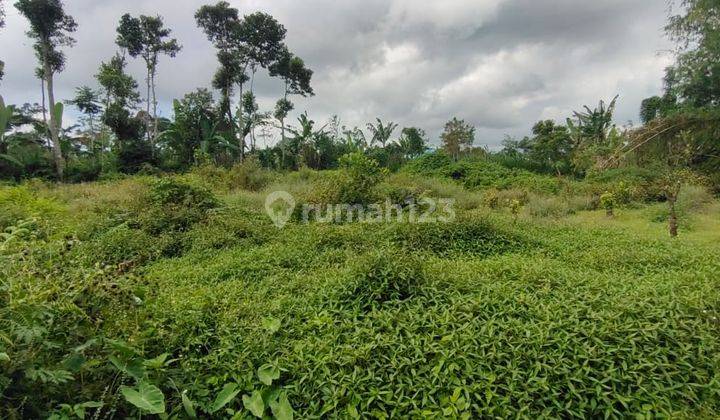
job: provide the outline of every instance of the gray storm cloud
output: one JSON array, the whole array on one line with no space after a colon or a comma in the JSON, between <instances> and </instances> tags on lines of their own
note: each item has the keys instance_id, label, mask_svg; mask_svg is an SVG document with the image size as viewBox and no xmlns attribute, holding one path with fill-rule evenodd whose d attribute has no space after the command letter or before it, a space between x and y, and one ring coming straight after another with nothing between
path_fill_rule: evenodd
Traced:
<instances>
[{"instance_id":1,"label":"gray storm cloud","mask_svg":"<svg viewBox=\"0 0 720 420\"><path fill-rule=\"evenodd\" d=\"M573 109L621 94L616 122L636 121L640 100L659 92L664 68L672 57L661 53L670 47L661 30L667 17L664 0L611 0L591 2L572 0L376 0L356 1L304 0L229 1L244 14L259 10L271 13L288 28L287 44L315 70L314 82L316 97L296 100L296 112L308 111L312 118L320 121L336 114L346 126L363 125L377 117L423 128L436 139L445 121L453 116L464 118L478 127L478 144L497 146L505 134L524 135L539 118L565 119ZM79 23L76 47L67 50L68 68L57 79L58 97L67 99L78 85L95 85L93 77L100 63L114 54L115 27L121 14L161 14L184 48L176 59L161 59L158 90L164 115L169 116L171 100L200 87L207 87L216 67L214 49L194 24L194 11L206 2L185 0L65 0L66 7ZM39 102L40 84L34 77L35 62L25 21L6 0L7 27L0 31L0 58L6 62L6 76L0 85L0 92L9 103ZM261 75L256 81L261 107L269 109L280 94L280 82ZM141 62L133 62L129 70L142 83L143 71Z\"/></svg>"}]
</instances>

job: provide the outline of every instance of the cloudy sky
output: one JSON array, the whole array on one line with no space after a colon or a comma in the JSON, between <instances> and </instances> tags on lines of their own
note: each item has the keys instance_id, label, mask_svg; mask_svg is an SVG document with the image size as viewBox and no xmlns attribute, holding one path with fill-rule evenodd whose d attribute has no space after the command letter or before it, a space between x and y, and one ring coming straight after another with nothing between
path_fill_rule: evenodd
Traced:
<instances>
[{"instance_id":1,"label":"cloudy sky","mask_svg":"<svg viewBox=\"0 0 720 420\"><path fill-rule=\"evenodd\" d=\"M666 51L671 47L661 31L667 16L666 0L301 0L228 0L244 14L259 10L273 14L288 30L287 45L315 71L313 85L317 96L295 100L297 111L308 111L312 119L323 121L336 113L346 126L363 125L376 117L426 129L435 143L445 121L455 115L477 126L476 144L496 147L506 134L518 136L527 134L535 121L548 118L562 121L574 110L620 94L616 123L638 120L637 112L641 99L660 92L663 69L673 59ZM77 85L95 85L93 77L100 62L113 56L116 24L122 14L162 14L184 49L176 59L164 58L160 62L158 91L164 115L169 116L171 100L199 87L207 87L216 68L215 51L194 23L193 14L207 0L65 0L66 8L79 24L76 47L69 49L67 70L57 77L56 97L69 99ZM6 62L6 75L0 86L0 92L9 103L40 102L39 82L32 77L36 61L26 35L27 25L8 0L0 0L6 4L7 26L0 32L0 58ZM280 94L281 82L261 76L255 81L262 108L269 109ZM143 63L133 62L129 69L142 85Z\"/></svg>"}]
</instances>

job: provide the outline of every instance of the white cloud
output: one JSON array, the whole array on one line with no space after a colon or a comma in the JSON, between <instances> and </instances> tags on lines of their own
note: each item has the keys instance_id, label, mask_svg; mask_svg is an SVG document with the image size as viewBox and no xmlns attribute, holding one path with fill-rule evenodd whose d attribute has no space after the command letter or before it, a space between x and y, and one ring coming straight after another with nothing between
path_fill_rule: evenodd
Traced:
<instances>
[{"instance_id":1,"label":"white cloud","mask_svg":"<svg viewBox=\"0 0 720 420\"><path fill-rule=\"evenodd\" d=\"M428 26L434 29L438 34L462 36L469 34L495 15L498 8L505 0L426 0L419 2L415 0L396 0L391 2L388 18L388 23L404 29L411 28L418 25Z\"/></svg>"},{"instance_id":2,"label":"white cloud","mask_svg":"<svg viewBox=\"0 0 720 420\"><path fill-rule=\"evenodd\" d=\"M337 113L346 124L362 126L376 117L393 120L403 125L419 125L436 138L446 120L456 115L478 126L478 142L498 145L504 134L523 135L542 117L563 120L573 109L621 94L616 120L635 119L641 99L660 92L662 73L670 58L655 53L668 47L661 30L666 18L663 2L650 4L645 0L609 0L590 2L571 0L305 0L230 0L244 14L260 9L274 15L288 30L287 44L314 70L315 98L295 98L296 114L306 110L317 122ZM57 97L67 100L76 86L95 83L93 77L101 60L107 60L115 51L115 26L122 13L161 14L184 48L176 59L160 59L158 92L165 115L169 114L171 100L199 87L207 87L216 68L215 51L194 22L193 14L200 5L217 0L66 0L66 7L80 25L75 48L67 49L68 69L57 77ZM6 76L0 85L0 93L11 103L40 101L39 84L32 74L36 65L24 19L6 1L7 27L0 30L0 59L6 62ZM270 109L280 93L280 83L258 74L257 83L260 105ZM144 76L142 63L136 60L129 68L141 84Z\"/></svg>"}]
</instances>

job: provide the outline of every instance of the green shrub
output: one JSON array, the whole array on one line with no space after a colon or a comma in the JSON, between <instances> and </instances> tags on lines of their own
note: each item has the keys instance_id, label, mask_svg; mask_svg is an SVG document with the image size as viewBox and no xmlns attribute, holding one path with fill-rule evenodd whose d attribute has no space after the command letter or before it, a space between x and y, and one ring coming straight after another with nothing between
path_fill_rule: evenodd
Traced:
<instances>
[{"instance_id":1,"label":"green shrub","mask_svg":"<svg viewBox=\"0 0 720 420\"><path fill-rule=\"evenodd\" d=\"M273 181L274 177L272 173L262 167L257 159L253 158L249 158L242 163L234 165L229 171L230 179L230 184L233 189L243 189L251 191L259 191L265 187Z\"/></svg>"},{"instance_id":2,"label":"green shrub","mask_svg":"<svg viewBox=\"0 0 720 420\"><path fill-rule=\"evenodd\" d=\"M69 161L65 173L65 180L72 183L93 181L99 178L101 171L101 166L97 160L89 159L78 159Z\"/></svg>"},{"instance_id":3,"label":"green shrub","mask_svg":"<svg viewBox=\"0 0 720 420\"><path fill-rule=\"evenodd\" d=\"M600 205L606 212L607 216L614 216L614 210L618 202L615 194L611 192L606 192L600 196Z\"/></svg>"},{"instance_id":4,"label":"green shrub","mask_svg":"<svg viewBox=\"0 0 720 420\"><path fill-rule=\"evenodd\" d=\"M712 201L712 195L705 187L692 185L682 187L676 205L676 211L681 223L687 226L688 220L692 214L698 211ZM670 215L669 207L666 203L648 207L645 211L648 215L649 219L654 222L663 223L667 222Z\"/></svg>"},{"instance_id":5,"label":"green shrub","mask_svg":"<svg viewBox=\"0 0 720 420\"><path fill-rule=\"evenodd\" d=\"M84 243L75 251L90 263L97 263L103 266L112 266L124 263L128 265L139 265L156 258L162 254L162 248L157 237L153 236L142 230L130 228L126 223L108 230L99 235L91 241Z\"/></svg>"},{"instance_id":6,"label":"green shrub","mask_svg":"<svg viewBox=\"0 0 720 420\"><path fill-rule=\"evenodd\" d=\"M428 176L431 175L439 175L452 165L453 161L451 157L442 151L438 151L436 152L423 155L411 161L404 167L404 171L411 173Z\"/></svg>"},{"instance_id":7,"label":"green shrub","mask_svg":"<svg viewBox=\"0 0 720 420\"><path fill-rule=\"evenodd\" d=\"M387 249L374 251L358 259L352 265L349 284L343 296L343 300L357 303L363 308L368 308L388 302L405 300L419 293L424 281L424 276L420 259L405 253Z\"/></svg>"},{"instance_id":8,"label":"green shrub","mask_svg":"<svg viewBox=\"0 0 720 420\"><path fill-rule=\"evenodd\" d=\"M411 252L428 251L443 256L450 256L463 253L478 256L487 256L519 251L531 246L527 241L515 235L499 230L486 220L473 218L457 220L450 223L406 224L393 225L388 228L387 234L393 243Z\"/></svg>"},{"instance_id":9,"label":"green shrub","mask_svg":"<svg viewBox=\"0 0 720 420\"><path fill-rule=\"evenodd\" d=\"M358 152L342 156L339 161L340 169L332 172L318 182L317 186L310 196L305 198L307 202L314 204L369 204L375 202L378 198L376 194L375 187L382 181L386 174L376 161Z\"/></svg>"},{"instance_id":10,"label":"green shrub","mask_svg":"<svg viewBox=\"0 0 720 420\"><path fill-rule=\"evenodd\" d=\"M186 230L194 224L205 219L211 210L219 206L219 202L209 190L169 178L163 178L151 182L150 187L139 207L135 210L138 222L141 227L151 233L156 234L169 231L179 231Z\"/></svg>"}]
</instances>

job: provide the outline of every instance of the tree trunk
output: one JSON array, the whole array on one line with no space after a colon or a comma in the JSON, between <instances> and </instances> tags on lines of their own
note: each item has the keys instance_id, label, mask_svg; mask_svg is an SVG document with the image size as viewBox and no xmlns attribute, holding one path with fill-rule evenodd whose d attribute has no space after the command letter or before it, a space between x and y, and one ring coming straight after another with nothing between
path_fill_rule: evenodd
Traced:
<instances>
[{"instance_id":1,"label":"tree trunk","mask_svg":"<svg viewBox=\"0 0 720 420\"><path fill-rule=\"evenodd\" d=\"M672 238L676 238L678 235L678 219L676 209L677 194L668 197L668 201L670 213L668 222L669 224L669 233Z\"/></svg>"},{"instance_id":2,"label":"tree trunk","mask_svg":"<svg viewBox=\"0 0 720 420\"><path fill-rule=\"evenodd\" d=\"M242 98L243 96L243 85L242 82L239 86L239 93L240 99L238 111L239 112L238 125L238 131L240 156L240 163L244 160L244 120L243 116L244 114L242 103L243 104Z\"/></svg>"},{"instance_id":3,"label":"tree trunk","mask_svg":"<svg viewBox=\"0 0 720 420\"><path fill-rule=\"evenodd\" d=\"M45 134L47 136L44 140L44 146L49 150L47 151L52 151L52 141L48 139L49 135L49 126L47 117L46 98L46 91L45 80L44 75L40 78L41 82L41 104L43 119L45 126L48 130ZM44 68L43 71L44 74Z\"/></svg>"},{"instance_id":4,"label":"tree trunk","mask_svg":"<svg viewBox=\"0 0 720 420\"><path fill-rule=\"evenodd\" d=\"M49 128L51 137L53 154L55 162L58 177L61 182L64 178L65 162L62 152L59 137L59 129L60 122L57 120L55 110L54 85L52 70L48 60L47 47L45 47L45 53L43 63L44 75L47 86L48 99L50 104L50 121Z\"/></svg>"},{"instance_id":5,"label":"tree trunk","mask_svg":"<svg viewBox=\"0 0 720 420\"><path fill-rule=\"evenodd\" d=\"M153 138L152 142L153 146L157 139L158 133L158 126L157 107L158 103L157 101L156 94L155 77L156 71L154 68L152 71L151 83L152 87L153 115L153 129L152 138ZM154 153L154 147L153 150Z\"/></svg>"},{"instance_id":6,"label":"tree trunk","mask_svg":"<svg viewBox=\"0 0 720 420\"><path fill-rule=\"evenodd\" d=\"M152 131L151 124L148 120L151 115L151 71L149 63L147 67L146 86L146 125L146 135L151 147L151 156L154 156L154 147L152 135Z\"/></svg>"}]
</instances>

